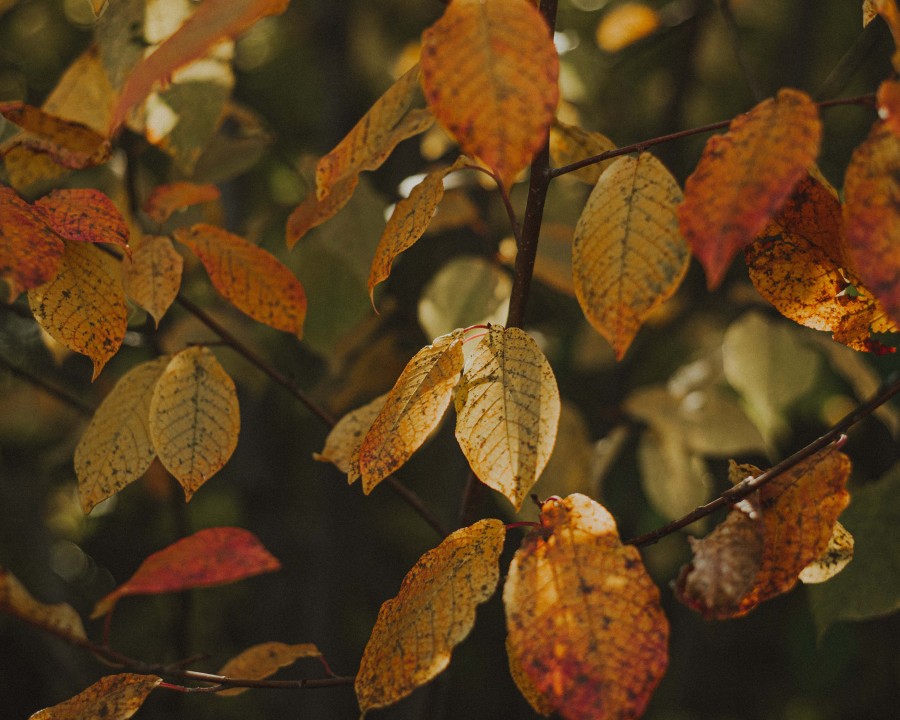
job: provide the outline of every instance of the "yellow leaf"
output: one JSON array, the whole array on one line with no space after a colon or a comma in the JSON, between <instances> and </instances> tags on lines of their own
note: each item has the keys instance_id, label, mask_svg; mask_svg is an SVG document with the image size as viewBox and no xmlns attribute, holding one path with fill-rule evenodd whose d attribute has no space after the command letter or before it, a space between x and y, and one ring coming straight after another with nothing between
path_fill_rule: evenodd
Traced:
<instances>
[{"instance_id":1,"label":"yellow leaf","mask_svg":"<svg viewBox=\"0 0 900 720\"><path fill-rule=\"evenodd\" d=\"M423 33L421 62L423 87L428 104L435 116L457 140L465 154L477 157L495 172L503 186L508 188L546 141L548 129L554 117L559 96L558 80L559 60L546 22L531 0L454 0L447 7L442 17Z\"/></svg>"},{"instance_id":2,"label":"yellow leaf","mask_svg":"<svg viewBox=\"0 0 900 720\"><path fill-rule=\"evenodd\" d=\"M415 65L395 82L375 103L336 147L318 161L316 173L317 197L320 201L330 193L336 184L364 170L373 170L380 166L399 142L425 130L434 122L430 114L426 117L419 112L412 114L410 109L417 96L419 87L419 66Z\"/></svg>"},{"instance_id":3,"label":"yellow leaf","mask_svg":"<svg viewBox=\"0 0 900 720\"><path fill-rule=\"evenodd\" d=\"M632 2L626 2L605 13L596 31L596 37L597 45L604 51L608 53L615 53L652 34L660 27L660 19L656 10L644 3Z\"/></svg>"},{"instance_id":4,"label":"yellow leaf","mask_svg":"<svg viewBox=\"0 0 900 720\"><path fill-rule=\"evenodd\" d=\"M266 642L249 648L230 660L216 673L225 677L256 680L268 678L279 669L290 665L300 658L320 657L321 653L315 645L308 643L291 645L279 642ZM234 696L244 693L248 688L238 687L218 692L218 696Z\"/></svg>"},{"instance_id":5,"label":"yellow leaf","mask_svg":"<svg viewBox=\"0 0 900 720\"><path fill-rule=\"evenodd\" d=\"M315 190L311 190L304 199L294 210L288 218L286 229L286 245L290 250L309 230L323 223L335 215L349 202L359 182L359 174L351 174L333 185L328 195L320 200L317 195Z\"/></svg>"},{"instance_id":6,"label":"yellow leaf","mask_svg":"<svg viewBox=\"0 0 900 720\"><path fill-rule=\"evenodd\" d=\"M158 676L123 673L104 677L74 697L64 702L34 713L28 720L90 720L102 718L102 720L126 720L132 717L153 690L163 682Z\"/></svg>"},{"instance_id":7,"label":"yellow leaf","mask_svg":"<svg viewBox=\"0 0 900 720\"><path fill-rule=\"evenodd\" d=\"M289 269L268 252L238 236L212 225L198 224L188 229L178 229L174 235L175 239L190 248L203 263L215 288L237 308L256 320L277 329L287 331L301 338L307 303L305 293L300 282Z\"/></svg>"},{"instance_id":8,"label":"yellow leaf","mask_svg":"<svg viewBox=\"0 0 900 720\"><path fill-rule=\"evenodd\" d=\"M149 429L150 407L155 385L171 359L165 356L137 365L121 378L97 410L77 445L74 456L74 466L79 485L79 495L84 513L89 513L93 507L143 475L156 455Z\"/></svg>"},{"instance_id":9,"label":"yellow leaf","mask_svg":"<svg viewBox=\"0 0 900 720\"><path fill-rule=\"evenodd\" d=\"M149 313L154 318L156 327L176 297L180 289L183 266L183 258L175 249L171 240L166 236L145 236L138 239L133 235L131 257L124 257L122 265L122 278L125 291L129 298Z\"/></svg>"},{"instance_id":10,"label":"yellow leaf","mask_svg":"<svg viewBox=\"0 0 900 720\"><path fill-rule=\"evenodd\" d=\"M622 358L646 317L675 293L688 268L689 252L680 232L676 208L682 197L678 184L659 161L647 152L636 158L620 157L602 175L587 201L575 230L572 261L576 296L583 311L593 327L612 344L618 360Z\"/></svg>"},{"instance_id":11,"label":"yellow leaf","mask_svg":"<svg viewBox=\"0 0 900 720\"><path fill-rule=\"evenodd\" d=\"M150 405L150 434L160 460L182 486L188 500L201 485L227 462L236 446L240 427L239 407L234 383L209 350L203 347L193 347L179 353L172 358L156 385Z\"/></svg>"},{"instance_id":12,"label":"yellow leaf","mask_svg":"<svg viewBox=\"0 0 900 720\"><path fill-rule=\"evenodd\" d=\"M588 131L574 125L569 125L556 120L550 128L549 145L552 162L557 166L566 165L613 150L617 147L609 138L598 132ZM615 160L609 160L599 163L595 163L574 171L569 175L592 185L596 184L602 173Z\"/></svg>"},{"instance_id":13,"label":"yellow leaf","mask_svg":"<svg viewBox=\"0 0 900 720\"><path fill-rule=\"evenodd\" d=\"M532 708L538 713L544 716L550 716L554 710L554 704L540 692L525 671L508 634L505 642L510 673L517 687Z\"/></svg>"},{"instance_id":14,"label":"yellow leaf","mask_svg":"<svg viewBox=\"0 0 900 720\"><path fill-rule=\"evenodd\" d=\"M66 241L64 254L60 260L57 276L48 283L28 291L29 304L37 322L52 337L70 349L90 357L94 363L93 380L97 377L108 360L116 354L124 338L127 327L127 307L121 280L120 262L92 245L79 242Z\"/></svg>"},{"instance_id":15,"label":"yellow leaf","mask_svg":"<svg viewBox=\"0 0 900 720\"><path fill-rule=\"evenodd\" d=\"M393 704L435 677L448 665L453 648L467 636L474 624L476 607L493 596L499 577L498 563L506 532L502 521L486 519L452 533L438 547L426 552L404 578L397 596L383 603L363 655L355 683L356 693L363 716L371 709Z\"/></svg>"},{"instance_id":16,"label":"yellow leaf","mask_svg":"<svg viewBox=\"0 0 900 720\"><path fill-rule=\"evenodd\" d=\"M0 611L18 618L30 624L64 637L85 640L86 636L80 615L70 605L63 603L49 605L36 601L12 573L0 566Z\"/></svg>"},{"instance_id":17,"label":"yellow leaf","mask_svg":"<svg viewBox=\"0 0 900 720\"><path fill-rule=\"evenodd\" d=\"M369 494L382 480L398 470L425 441L438 424L449 404L463 365L463 357L461 333L456 332L439 338L418 352L409 362L389 393L382 409L371 425L359 449L359 461L364 493Z\"/></svg>"},{"instance_id":18,"label":"yellow leaf","mask_svg":"<svg viewBox=\"0 0 900 720\"><path fill-rule=\"evenodd\" d=\"M805 584L813 584L825 582L833 577L843 570L853 557L855 541L853 535L839 522L835 522L832 535L825 552L818 558L805 567L800 573L798 579Z\"/></svg>"},{"instance_id":19,"label":"yellow leaf","mask_svg":"<svg viewBox=\"0 0 900 720\"><path fill-rule=\"evenodd\" d=\"M493 326L477 345L464 372L455 403L457 412L456 437L473 471L481 481L502 494L518 509L545 467L554 445L561 408L557 384L549 363L532 338L521 329Z\"/></svg>"},{"instance_id":20,"label":"yellow leaf","mask_svg":"<svg viewBox=\"0 0 900 720\"><path fill-rule=\"evenodd\" d=\"M323 450L313 455L315 460L332 463L340 470L348 474L348 483L352 484L360 477L359 456L359 449L373 421L379 414L387 398L387 393L377 397L367 404L351 411L342 417L327 436Z\"/></svg>"},{"instance_id":21,"label":"yellow leaf","mask_svg":"<svg viewBox=\"0 0 900 720\"><path fill-rule=\"evenodd\" d=\"M553 709L569 720L636 718L640 715L667 667L668 624L660 606L659 591L646 572L637 549L620 543L614 519L602 506L583 495L573 494L564 499L550 498L541 507L541 530L527 536L512 560L503 594L509 636L508 645L544 706Z\"/></svg>"}]
</instances>

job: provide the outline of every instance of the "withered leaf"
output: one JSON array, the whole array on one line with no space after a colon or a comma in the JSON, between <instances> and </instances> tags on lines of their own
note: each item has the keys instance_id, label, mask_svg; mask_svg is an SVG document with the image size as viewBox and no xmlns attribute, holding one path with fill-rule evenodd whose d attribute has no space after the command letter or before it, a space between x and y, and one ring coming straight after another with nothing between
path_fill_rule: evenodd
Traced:
<instances>
[{"instance_id":1,"label":"withered leaf","mask_svg":"<svg viewBox=\"0 0 900 720\"><path fill-rule=\"evenodd\" d=\"M103 718L103 720L126 720L132 717L143 704L151 692L162 683L162 678L152 675L124 673L104 677L74 697L64 702L37 712L30 716L29 720L84 720L88 718Z\"/></svg>"}]
</instances>

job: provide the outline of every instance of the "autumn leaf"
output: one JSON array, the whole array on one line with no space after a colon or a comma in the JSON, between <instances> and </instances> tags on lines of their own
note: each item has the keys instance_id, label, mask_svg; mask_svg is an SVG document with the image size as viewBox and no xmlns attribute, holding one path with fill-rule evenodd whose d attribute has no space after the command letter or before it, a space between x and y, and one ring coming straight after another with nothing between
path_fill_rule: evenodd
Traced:
<instances>
[{"instance_id":1,"label":"autumn leaf","mask_svg":"<svg viewBox=\"0 0 900 720\"><path fill-rule=\"evenodd\" d=\"M827 581L842 571L850 562L853 558L855 542L852 534L839 522L835 522L832 534L827 547L823 554L808 565L800 572L798 579L805 584L819 584Z\"/></svg>"},{"instance_id":2,"label":"autumn leaf","mask_svg":"<svg viewBox=\"0 0 900 720\"><path fill-rule=\"evenodd\" d=\"M122 267L122 278L124 289L128 297L145 310L154 318L156 328L180 290L183 266L183 258L175 249L171 240L166 236L144 236L132 241L133 250L131 256L123 258Z\"/></svg>"},{"instance_id":3,"label":"autumn leaf","mask_svg":"<svg viewBox=\"0 0 900 720\"><path fill-rule=\"evenodd\" d=\"M418 352L408 363L388 395L380 412L373 422L359 448L359 463L364 494L368 494L384 479L400 468L423 443L437 426L450 402L463 366L462 338L459 331L439 338Z\"/></svg>"},{"instance_id":4,"label":"autumn leaf","mask_svg":"<svg viewBox=\"0 0 900 720\"><path fill-rule=\"evenodd\" d=\"M348 473L348 484L353 484L360 476L359 452L360 447L374 420L380 413L388 396L386 393L377 397L365 405L350 411L339 420L328 434L322 451L313 455L314 460L333 463L341 472Z\"/></svg>"},{"instance_id":5,"label":"autumn leaf","mask_svg":"<svg viewBox=\"0 0 900 720\"><path fill-rule=\"evenodd\" d=\"M149 428L153 444L162 463L181 485L188 501L205 481L225 465L236 447L240 428L239 407L234 383L209 350L198 346L182 351L173 357L155 386L150 406Z\"/></svg>"},{"instance_id":6,"label":"autumn leaf","mask_svg":"<svg viewBox=\"0 0 900 720\"><path fill-rule=\"evenodd\" d=\"M57 189L36 201L34 207L40 212L51 229L60 236L71 241L95 243L108 243L116 245L130 254L128 244L130 232L126 222L111 199L101 191L90 189Z\"/></svg>"},{"instance_id":7,"label":"autumn leaf","mask_svg":"<svg viewBox=\"0 0 900 720\"><path fill-rule=\"evenodd\" d=\"M432 171L418 184L412 189L408 197L398 202L383 232L373 259L368 279L368 287L370 298L374 307L374 288L389 277L392 263L396 257L416 243L426 230L444 193L443 179L450 173L466 166L470 161L461 155L451 166Z\"/></svg>"},{"instance_id":8,"label":"autumn leaf","mask_svg":"<svg viewBox=\"0 0 900 720\"><path fill-rule=\"evenodd\" d=\"M563 166L613 150L617 147L611 140L601 133L587 130L555 120L550 129L549 148L552 161L557 166ZM615 161L611 159L603 162L591 164L569 173L570 176L592 185L596 184L604 170Z\"/></svg>"},{"instance_id":9,"label":"autumn leaf","mask_svg":"<svg viewBox=\"0 0 900 720\"><path fill-rule=\"evenodd\" d=\"M190 228L176 230L174 236L177 241L187 246L200 259L216 289L236 307L254 319L271 327L293 333L299 338L302 334L307 302L303 287L293 273L270 253L238 236L212 225L196 224Z\"/></svg>"},{"instance_id":10,"label":"autumn leaf","mask_svg":"<svg viewBox=\"0 0 900 720\"><path fill-rule=\"evenodd\" d=\"M646 317L673 295L688 269L689 253L680 233L676 208L682 197L678 184L661 163L648 153L642 153L638 158L624 157L617 159L602 175L587 201L575 230L572 260L576 295L583 311L593 327L611 343L618 359L622 358Z\"/></svg>"},{"instance_id":11,"label":"autumn leaf","mask_svg":"<svg viewBox=\"0 0 900 720\"><path fill-rule=\"evenodd\" d=\"M143 204L143 210L151 220L161 225L165 223L176 211L182 210L190 206L213 201L220 197L220 191L215 185L186 182L176 182L155 187Z\"/></svg>"},{"instance_id":12,"label":"autumn leaf","mask_svg":"<svg viewBox=\"0 0 900 720\"><path fill-rule=\"evenodd\" d=\"M213 527L196 532L147 557L128 580L96 603L90 618L95 619L111 612L121 598L128 596L178 592L189 589L221 585L280 569L280 562L269 553L252 532L236 527Z\"/></svg>"},{"instance_id":13,"label":"autumn leaf","mask_svg":"<svg viewBox=\"0 0 900 720\"><path fill-rule=\"evenodd\" d=\"M87 640L81 617L73 607L64 603L48 605L35 600L12 573L0 566L0 611L18 618L32 625L49 631L64 638Z\"/></svg>"},{"instance_id":14,"label":"autumn leaf","mask_svg":"<svg viewBox=\"0 0 900 720\"><path fill-rule=\"evenodd\" d=\"M352 174L333 185L328 195L320 200L317 196L315 189L311 190L304 199L294 210L288 218L286 229L286 244L289 249L293 248L295 244L313 228L332 218L349 202L359 182L359 174Z\"/></svg>"},{"instance_id":15,"label":"autumn leaf","mask_svg":"<svg viewBox=\"0 0 900 720\"><path fill-rule=\"evenodd\" d=\"M315 645L308 643L291 645L280 642L266 642L249 648L230 660L216 673L224 677L257 680L268 678L281 668L289 666L300 658L320 657L321 653ZM218 692L218 696L235 696L243 693L250 688L236 687Z\"/></svg>"},{"instance_id":16,"label":"autumn leaf","mask_svg":"<svg viewBox=\"0 0 900 720\"><path fill-rule=\"evenodd\" d=\"M658 30L661 24L658 12L653 8L646 4L638 2L626 2L616 6L604 14L596 30L596 38L597 44L604 52L615 53L648 36Z\"/></svg>"},{"instance_id":17,"label":"autumn leaf","mask_svg":"<svg viewBox=\"0 0 900 720\"><path fill-rule=\"evenodd\" d=\"M405 577L397 595L383 604L364 652L355 682L356 695L363 715L372 709L393 704L438 675L449 663L453 648L467 636L474 624L476 607L493 596L499 577L498 563L506 532L503 522L495 519L486 519L452 533L437 547L425 553Z\"/></svg>"},{"instance_id":18,"label":"autumn leaf","mask_svg":"<svg viewBox=\"0 0 900 720\"><path fill-rule=\"evenodd\" d=\"M0 279L5 280L9 287L8 301L12 303L22 291L43 285L55 277L64 249L63 241L48 227L39 213L30 205L23 200L10 187L0 186Z\"/></svg>"},{"instance_id":19,"label":"autumn leaf","mask_svg":"<svg viewBox=\"0 0 900 720\"><path fill-rule=\"evenodd\" d=\"M893 80L885 80L879 86L876 97L876 103L879 117L894 134L900 136L900 82Z\"/></svg>"},{"instance_id":20,"label":"autumn leaf","mask_svg":"<svg viewBox=\"0 0 900 720\"><path fill-rule=\"evenodd\" d=\"M0 103L0 114L26 132L11 139L3 145L2 154L5 154L15 147L24 147L49 157L55 163L69 169L82 169L99 165L110 157L111 147L107 139L82 123L62 118L32 106L19 102Z\"/></svg>"},{"instance_id":21,"label":"autumn leaf","mask_svg":"<svg viewBox=\"0 0 900 720\"><path fill-rule=\"evenodd\" d=\"M518 510L548 461L555 441L561 406L555 378L548 362L532 338L521 329L493 326L478 343L464 371L455 402L457 414L456 437L473 471L482 482L504 495Z\"/></svg>"},{"instance_id":22,"label":"autumn leaf","mask_svg":"<svg viewBox=\"0 0 900 720\"><path fill-rule=\"evenodd\" d=\"M894 40L895 50L892 56L892 63L895 71L900 73L900 11L897 6L896 0L871 0L870 4L868 0L864 0L868 4L868 8L864 3L864 23L866 22L865 18L867 14L871 17L873 11L880 15L888 27Z\"/></svg>"},{"instance_id":23,"label":"autumn leaf","mask_svg":"<svg viewBox=\"0 0 900 720\"><path fill-rule=\"evenodd\" d=\"M428 105L436 117L458 141L464 153L478 158L494 171L504 187L509 188L520 171L526 167L546 140L549 127L555 115L559 94L558 84L559 60L546 22L531 0L454 0L447 7L442 17L423 33L421 55L422 83Z\"/></svg>"},{"instance_id":24,"label":"autumn leaf","mask_svg":"<svg viewBox=\"0 0 900 720\"><path fill-rule=\"evenodd\" d=\"M29 720L85 720L89 718L101 718L105 720L126 720L132 717L143 704L151 692L162 683L162 678L152 675L124 673L104 677L74 697L54 706L37 712L31 715Z\"/></svg>"},{"instance_id":25,"label":"autumn leaf","mask_svg":"<svg viewBox=\"0 0 900 720\"><path fill-rule=\"evenodd\" d=\"M550 716L554 711L555 707L549 698L544 696L526 673L511 641L511 637L507 634L506 649L510 674L520 692L535 712L544 716Z\"/></svg>"},{"instance_id":26,"label":"autumn leaf","mask_svg":"<svg viewBox=\"0 0 900 720\"><path fill-rule=\"evenodd\" d=\"M92 508L142 476L157 455L149 431L150 407L155 385L171 360L167 355L154 360L141 363L122 376L97 410L75 449L74 466L79 485L79 496L84 513L89 513Z\"/></svg>"},{"instance_id":27,"label":"autumn leaf","mask_svg":"<svg viewBox=\"0 0 900 720\"><path fill-rule=\"evenodd\" d=\"M621 544L614 519L604 507L584 495L574 494L564 499L550 498L541 505L541 529L527 536L512 560L503 593L511 653L542 700L542 704L570 720L639 717L666 669L669 626L661 608L659 592L644 568L636 548Z\"/></svg>"},{"instance_id":28,"label":"autumn leaf","mask_svg":"<svg viewBox=\"0 0 900 720\"><path fill-rule=\"evenodd\" d=\"M92 379L96 379L108 360L118 352L127 328L127 307L120 275L120 262L91 244L67 241L55 278L49 282L28 291L29 304L37 322L48 334L68 348L92 358L94 369Z\"/></svg>"},{"instance_id":29,"label":"autumn leaf","mask_svg":"<svg viewBox=\"0 0 900 720\"><path fill-rule=\"evenodd\" d=\"M711 290L720 284L735 254L754 239L783 203L814 161L818 153L822 126L815 105L805 93L783 88L774 99L765 100L749 112L733 120L726 134L715 136L708 141L697 167L685 183L684 200L678 209L682 233L706 272L708 285Z\"/></svg>"}]
</instances>

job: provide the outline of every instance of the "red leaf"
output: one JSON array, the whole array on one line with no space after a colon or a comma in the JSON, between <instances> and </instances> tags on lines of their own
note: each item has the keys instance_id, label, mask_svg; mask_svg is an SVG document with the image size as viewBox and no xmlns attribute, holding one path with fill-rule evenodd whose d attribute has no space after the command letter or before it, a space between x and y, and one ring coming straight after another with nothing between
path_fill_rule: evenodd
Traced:
<instances>
[{"instance_id":1,"label":"red leaf","mask_svg":"<svg viewBox=\"0 0 900 720\"><path fill-rule=\"evenodd\" d=\"M130 252L128 247L129 231L127 224L112 200L102 192L92 189L58 189L35 202L35 206L42 214L49 227L59 235L69 240L94 243L112 243Z\"/></svg>"},{"instance_id":2,"label":"red leaf","mask_svg":"<svg viewBox=\"0 0 900 720\"><path fill-rule=\"evenodd\" d=\"M37 287L49 281L56 275L64 248L63 241L48 228L34 208L24 201L10 188L0 186L0 280L5 280L10 288L8 300L12 302L24 290Z\"/></svg>"}]
</instances>

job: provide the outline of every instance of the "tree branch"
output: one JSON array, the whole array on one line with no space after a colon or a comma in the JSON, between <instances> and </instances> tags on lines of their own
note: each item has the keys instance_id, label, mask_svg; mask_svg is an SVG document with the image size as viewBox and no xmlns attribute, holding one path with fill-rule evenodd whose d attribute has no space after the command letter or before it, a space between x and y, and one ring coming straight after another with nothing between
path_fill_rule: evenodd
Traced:
<instances>
[{"instance_id":1,"label":"tree branch","mask_svg":"<svg viewBox=\"0 0 900 720\"><path fill-rule=\"evenodd\" d=\"M93 405L77 397L66 390L48 382L26 370L15 365L4 357L0 356L0 364L9 370L11 374L42 390L49 395L73 408L83 414L90 416L96 409Z\"/></svg>"}]
</instances>

